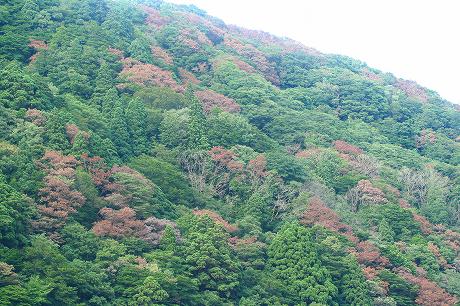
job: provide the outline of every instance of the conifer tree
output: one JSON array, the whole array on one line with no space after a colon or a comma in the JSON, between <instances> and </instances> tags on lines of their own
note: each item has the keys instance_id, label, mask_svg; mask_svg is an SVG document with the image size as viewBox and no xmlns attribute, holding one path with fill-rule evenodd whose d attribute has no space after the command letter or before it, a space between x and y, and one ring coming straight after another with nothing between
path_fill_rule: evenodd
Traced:
<instances>
[{"instance_id":1,"label":"conifer tree","mask_svg":"<svg viewBox=\"0 0 460 306\"><path fill-rule=\"evenodd\" d=\"M191 87L187 88L186 96L190 104L191 114L190 113L191 118L189 128L190 142L188 146L191 149L201 150L205 150L209 149L209 145L208 140L206 133L206 118L203 111L200 101L196 98Z\"/></svg>"},{"instance_id":2,"label":"conifer tree","mask_svg":"<svg viewBox=\"0 0 460 306\"><path fill-rule=\"evenodd\" d=\"M378 231L379 237L384 241L389 243L394 242L394 238L395 234L393 230L390 226L386 218L382 218L382 219L379 224Z\"/></svg>"},{"instance_id":3,"label":"conifer tree","mask_svg":"<svg viewBox=\"0 0 460 306\"><path fill-rule=\"evenodd\" d=\"M312 303L329 304L333 301L337 294L337 288L332 282L331 277L327 269L322 266L313 241L312 231L294 222L285 224L276 235L268 249L268 264L275 278L279 279L287 286L289 291L295 296L293 304L306 304L308 305Z\"/></svg>"},{"instance_id":4,"label":"conifer tree","mask_svg":"<svg viewBox=\"0 0 460 306\"><path fill-rule=\"evenodd\" d=\"M110 123L111 135L112 141L116 148L119 155L122 159L126 159L132 156L130 141L130 137L127 125L125 120L125 116L123 107L121 101L117 101L117 102L114 106L111 116Z\"/></svg>"},{"instance_id":5,"label":"conifer tree","mask_svg":"<svg viewBox=\"0 0 460 306\"><path fill-rule=\"evenodd\" d=\"M125 113L126 117L126 121L131 141L133 147L132 148L134 155L139 155L147 151L148 143L146 125L147 127L147 113L144 105L142 101L137 98L133 98L129 103L126 109Z\"/></svg>"}]
</instances>

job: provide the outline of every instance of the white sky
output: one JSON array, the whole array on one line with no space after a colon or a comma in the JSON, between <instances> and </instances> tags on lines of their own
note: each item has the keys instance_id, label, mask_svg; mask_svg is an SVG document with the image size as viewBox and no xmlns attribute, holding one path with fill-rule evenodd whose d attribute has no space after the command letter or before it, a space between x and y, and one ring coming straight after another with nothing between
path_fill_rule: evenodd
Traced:
<instances>
[{"instance_id":1,"label":"white sky","mask_svg":"<svg viewBox=\"0 0 460 306\"><path fill-rule=\"evenodd\" d=\"M460 104L460 85L459 77L460 69L460 0L454 0L284 0L280 1L258 0L166 0L173 3L193 4L228 23L252 29L262 30L276 35L289 37L325 53L335 53L349 56L365 62L370 66L406 79L415 80L421 85L437 91L444 98L452 102Z\"/></svg>"}]
</instances>

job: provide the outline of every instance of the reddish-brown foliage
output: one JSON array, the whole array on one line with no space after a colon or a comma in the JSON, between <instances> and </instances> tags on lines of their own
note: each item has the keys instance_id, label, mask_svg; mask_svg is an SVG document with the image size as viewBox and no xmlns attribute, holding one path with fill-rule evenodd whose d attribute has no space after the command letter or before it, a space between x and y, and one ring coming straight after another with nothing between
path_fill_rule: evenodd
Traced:
<instances>
[{"instance_id":1,"label":"reddish-brown foliage","mask_svg":"<svg viewBox=\"0 0 460 306\"><path fill-rule=\"evenodd\" d=\"M357 186L349 190L347 194L347 198L351 205L353 211L357 211L361 207L364 205L371 204L371 205L382 204L387 202L384 192L378 188L373 186L371 182L367 180L360 180L357 185Z\"/></svg>"},{"instance_id":2,"label":"reddish-brown foliage","mask_svg":"<svg viewBox=\"0 0 460 306\"><path fill-rule=\"evenodd\" d=\"M214 147L209 150L208 153L213 161L217 163L219 166L227 169L233 172L237 172L242 170L244 165L240 162L236 160L236 155L233 151L222 148L224 147Z\"/></svg>"},{"instance_id":3,"label":"reddish-brown foliage","mask_svg":"<svg viewBox=\"0 0 460 306\"><path fill-rule=\"evenodd\" d=\"M359 263L368 266L379 267L383 267L389 265L389 260L385 257L381 255L379 250L374 244L369 241L362 241L357 244L356 249L355 255Z\"/></svg>"},{"instance_id":4,"label":"reddish-brown foliage","mask_svg":"<svg viewBox=\"0 0 460 306\"><path fill-rule=\"evenodd\" d=\"M301 145L298 143L293 143L295 144L290 144L285 146L285 149L288 154L292 155L296 155L301 149Z\"/></svg>"},{"instance_id":5,"label":"reddish-brown foliage","mask_svg":"<svg viewBox=\"0 0 460 306\"><path fill-rule=\"evenodd\" d=\"M152 46L151 48L151 52L154 58L158 58L162 60L165 64L172 65L173 65L173 59L171 55L166 51L160 47L158 46Z\"/></svg>"},{"instance_id":6,"label":"reddish-brown foliage","mask_svg":"<svg viewBox=\"0 0 460 306\"><path fill-rule=\"evenodd\" d=\"M369 79L373 81L380 82L382 82L382 77L379 75L371 71L367 68L363 68L362 70L362 74Z\"/></svg>"},{"instance_id":7,"label":"reddish-brown foliage","mask_svg":"<svg viewBox=\"0 0 460 306\"><path fill-rule=\"evenodd\" d=\"M194 24L199 26L199 28L205 28L206 30L207 36L209 37L216 42L222 40L223 36L224 36L225 32L224 30L216 26L210 21L204 18L203 17L190 12L182 12L184 13L179 13L181 20L186 20L188 24Z\"/></svg>"},{"instance_id":8,"label":"reddish-brown foliage","mask_svg":"<svg viewBox=\"0 0 460 306\"><path fill-rule=\"evenodd\" d=\"M108 180L112 172L110 171L102 158L97 156L93 157L88 156L85 152L81 157L83 166L84 166L85 170L91 174L93 183L102 191L110 182Z\"/></svg>"},{"instance_id":9,"label":"reddish-brown foliage","mask_svg":"<svg viewBox=\"0 0 460 306\"><path fill-rule=\"evenodd\" d=\"M428 96L426 90L419 86L416 82L400 79L393 85L397 88L398 88L404 92L407 96L418 99L422 102L427 102L428 100Z\"/></svg>"},{"instance_id":10,"label":"reddish-brown foliage","mask_svg":"<svg viewBox=\"0 0 460 306\"><path fill-rule=\"evenodd\" d=\"M346 141L340 140L336 140L333 144L335 149L341 153L358 155L363 153L363 150L358 147L348 143Z\"/></svg>"},{"instance_id":11,"label":"reddish-brown foliage","mask_svg":"<svg viewBox=\"0 0 460 306\"><path fill-rule=\"evenodd\" d=\"M46 118L40 110L34 109L28 109L25 115L25 118L29 121L38 126L42 126L46 121Z\"/></svg>"},{"instance_id":12,"label":"reddish-brown foliage","mask_svg":"<svg viewBox=\"0 0 460 306\"><path fill-rule=\"evenodd\" d=\"M460 252L460 233L450 230L446 230L443 235L444 241L446 244L456 252Z\"/></svg>"},{"instance_id":13,"label":"reddish-brown foliage","mask_svg":"<svg viewBox=\"0 0 460 306\"><path fill-rule=\"evenodd\" d=\"M146 64L130 58L122 58L123 68L120 74L125 77L130 81L140 85L151 85L163 87L169 87L175 91L181 93L185 91L184 87L179 85L173 78L172 72L160 69L161 68L151 64Z\"/></svg>"},{"instance_id":14,"label":"reddish-brown foliage","mask_svg":"<svg viewBox=\"0 0 460 306\"><path fill-rule=\"evenodd\" d=\"M424 217L420 215L413 211L412 213L413 215L414 221L416 221L420 226L422 232L427 235L431 234L432 232L433 225Z\"/></svg>"},{"instance_id":15,"label":"reddish-brown foliage","mask_svg":"<svg viewBox=\"0 0 460 306\"><path fill-rule=\"evenodd\" d=\"M363 267L362 270L364 275L367 280L371 280L375 279L378 275L380 271L380 269L378 268L367 266L365 267Z\"/></svg>"},{"instance_id":16,"label":"reddish-brown foliage","mask_svg":"<svg viewBox=\"0 0 460 306\"><path fill-rule=\"evenodd\" d=\"M41 40L31 40L28 46L37 50L42 49L47 50L48 48L48 46L45 41Z\"/></svg>"},{"instance_id":17,"label":"reddish-brown foliage","mask_svg":"<svg viewBox=\"0 0 460 306\"><path fill-rule=\"evenodd\" d=\"M74 143L74 139L77 134L80 133L80 129L74 124L68 124L66 127L66 133L69 140L72 145ZM82 132L82 134L86 141L87 140L88 140L90 136L87 132Z\"/></svg>"},{"instance_id":18,"label":"reddish-brown foliage","mask_svg":"<svg viewBox=\"0 0 460 306\"><path fill-rule=\"evenodd\" d=\"M32 63L36 60L42 50L46 50L48 49L48 45L44 41L40 40L31 40L28 46L35 49L36 51L36 53L32 55L29 59L29 62Z\"/></svg>"},{"instance_id":19,"label":"reddish-brown foliage","mask_svg":"<svg viewBox=\"0 0 460 306\"><path fill-rule=\"evenodd\" d=\"M137 6L148 15L147 16L145 20L146 24L155 28L156 29L160 29L169 22L169 18L167 17L163 17L158 10L146 5L141 4Z\"/></svg>"},{"instance_id":20,"label":"reddish-brown foliage","mask_svg":"<svg viewBox=\"0 0 460 306\"><path fill-rule=\"evenodd\" d=\"M429 251L433 253L435 256L439 265L445 268L449 268L450 266L442 255L438 246L431 242L429 242L427 247Z\"/></svg>"},{"instance_id":21,"label":"reddish-brown foliage","mask_svg":"<svg viewBox=\"0 0 460 306\"><path fill-rule=\"evenodd\" d=\"M79 132L79 128L74 124L68 124L66 127L66 133L69 140L72 144L75 137L78 133Z\"/></svg>"},{"instance_id":22,"label":"reddish-brown foliage","mask_svg":"<svg viewBox=\"0 0 460 306\"><path fill-rule=\"evenodd\" d=\"M37 166L43 170L49 175L64 176L67 178L72 178L75 173L75 168L79 162L72 156L65 156L60 153L56 151L46 151L44 155L41 159L36 162Z\"/></svg>"},{"instance_id":23,"label":"reddish-brown foliage","mask_svg":"<svg viewBox=\"0 0 460 306\"><path fill-rule=\"evenodd\" d=\"M322 152L322 150L318 148L311 148L313 149L309 149L297 152L295 155L298 158L307 158L318 155L318 154Z\"/></svg>"},{"instance_id":24,"label":"reddish-brown foliage","mask_svg":"<svg viewBox=\"0 0 460 306\"><path fill-rule=\"evenodd\" d=\"M212 42L207 38L205 34L200 31L196 30L197 31L192 31L191 29L185 28L180 31L179 39L178 37L178 39L185 45L194 50L201 50L204 46L208 46L212 45Z\"/></svg>"},{"instance_id":25,"label":"reddish-brown foliage","mask_svg":"<svg viewBox=\"0 0 460 306\"><path fill-rule=\"evenodd\" d=\"M279 78L275 70L273 65L268 61L263 52L262 52L252 45L248 44L245 44L229 35L224 35L224 45L234 50L237 54L247 58L254 64L258 71L259 71L264 75L266 79L276 85L279 85Z\"/></svg>"},{"instance_id":26,"label":"reddish-brown foliage","mask_svg":"<svg viewBox=\"0 0 460 306\"><path fill-rule=\"evenodd\" d=\"M116 238L124 237L128 237L132 236L140 238L145 236L148 231L143 221L135 219L135 211L129 207L125 207L118 210L114 210L106 207L101 209L99 213L103 220L96 222L93 227L93 230L96 235L101 236L118 237Z\"/></svg>"},{"instance_id":27,"label":"reddish-brown foliage","mask_svg":"<svg viewBox=\"0 0 460 306\"><path fill-rule=\"evenodd\" d=\"M202 90L195 93L196 97L202 102L204 113L208 114L215 108L219 108L227 112L240 112L240 107L234 100L214 91L210 90Z\"/></svg>"},{"instance_id":28,"label":"reddish-brown foliage","mask_svg":"<svg viewBox=\"0 0 460 306\"><path fill-rule=\"evenodd\" d=\"M248 162L246 169L250 180L253 182L258 182L268 175L268 172L266 171L267 161L264 155L263 154L259 154L258 156Z\"/></svg>"},{"instance_id":29,"label":"reddish-brown foliage","mask_svg":"<svg viewBox=\"0 0 460 306\"><path fill-rule=\"evenodd\" d=\"M179 68L179 72L181 79L184 84L196 84L194 85L200 84L201 81L192 73L182 68Z\"/></svg>"},{"instance_id":30,"label":"reddish-brown foliage","mask_svg":"<svg viewBox=\"0 0 460 306\"><path fill-rule=\"evenodd\" d=\"M177 241L180 240L180 233L175 223L171 221L164 219L159 219L155 217L150 217L145 220L145 225L147 229L147 234L141 239L143 239L153 245L157 245L160 243L161 239L164 235L165 231L168 226L173 229Z\"/></svg>"},{"instance_id":31,"label":"reddish-brown foliage","mask_svg":"<svg viewBox=\"0 0 460 306\"><path fill-rule=\"evenodd\" d=\"M399 205L403 208L407 208L407 209L411 208L411 206L407 201L403 199L399 199L398 201Z\"/></svg>"},{"instance_id":32,"label":"reddish-brown foliage","mask_svg":"<svg viewBox=\"0 0 460 306\"><path fill-rule=\"evenodd\" d=\"M429 280L423 276L414 276L408 271L402 268L397 268L396 273L407 281L419 287L418 295L416 299L416 303L420 305L427 306L447 306L454 305L458 302L457 298L451 295L441 288L435 283Z\"/></svg>"},{"instance_id":33,"label":"reddish-brown foliage","mask_svg":"<svg viewBox=\"0 0 460 306\"><path fill-rule=\"evenodd\" d=\"M436 142L436 133L433 131L424 129L424 130L421 131L420 136L417 136L416 139L416 144L417 148L422 148L426 146L428 144L432 144Z\"/></svg>"},{"instance_id":34,"label":"reddish-brown foliage","mask_svg":"<svg viewBox=\"0 0 460 306\"><path fill-rule=\"evenodd\" d=\"M257 242L257 237L255 236L252 236L244 238L235 237L231 237L228 239L228 243L233 247L235 248L242 245L246 245L253 244Z\"/></svg>"},{"instance_id":35,"label":"reddish-brown foliage","mask_svg":"<svg viewBox=\"0 0 460 306\"><path fill-rule=\"evenodd\" d=\"M213 211L209 210L195 210L194 209L193 214L197 216L207 216L211 219L216 223L220 225L226 230L229 232L234 232L238 230L236 226L229 223L224 219L217 213Z\"/></svg>"},{"instance_id":36,"label":"reddish-brown foliage","mask_svg":"<svg viewBox=\"0 0 460 306\"><path fill-rule=\"evenodd\" d=\"M231 62L236 65L239 69L248 73L256 73L257 71L254 67L237 57L233 56L227 56L223 57L220 57L216 59L212 62L212 65L214 70L218 69L221 65L227 62Z\"/></svg>"},{"instance_id":37,"label":"reddish-brown foliage","mask_svg":"<svg viewBox=\"0 0 460 306\"><path fill-rule=\"evenodd\" d=\"M310 55L319 56L323 56L320 52L315 49L307 47L300 43L291 39L287 38L281 38L273 35L269 33L257 30L253 30L231 25L228 26L231 33L236 34L245 38L258 41L267 46L270 45L281 47L284 53L295 52L303 52Z\"/></svg>"},{"instance_id":38,"label":"reddish-brown foliage","mask_svg":"<svg viewBox=\"0 0 460 306\"><path fill-rule=\"evenodd\" d=\"M124 52L118 49L109 47L108 50L108 52L116 56L120 59L124 58Z\"/></svg>"},{"instance_id":39,"label":"reddish-brown foliage","mask_svg":"<svg viewBox=\"0 0 460 306\"><path fill-rule=\"evenodd\" d=\"M41 159L37 161L37 166L44 170L47 174L44 179L44 187L39 190L41 205L38 205L38 210L40 214L40 218L33 222L33 226L40 231L45 231L58 239L55 231L64 225L69 215L74 212L85 203L85 198L80 192L73 190L72 184L75 178L75 168L77 164L77 160L72 156L64 156L55 151L47 151Z\"/></svg>"},{"instance_id":40,"label":"reddish-brown foliage","mask_svg":"<svg viewBox=\"0 0 460 306\"><path fill-rule=\"evenodd\" d=\"M351 242L357 243L358 239L354 235L351 227L341 222L339 216L331 209L318 197L312 197L309 202L308 209L304 213L302 217L300 223L308 225L312 225L316 224L321 225L330 230L338 233L348 238Z\"/></svg>"}]
</instances>

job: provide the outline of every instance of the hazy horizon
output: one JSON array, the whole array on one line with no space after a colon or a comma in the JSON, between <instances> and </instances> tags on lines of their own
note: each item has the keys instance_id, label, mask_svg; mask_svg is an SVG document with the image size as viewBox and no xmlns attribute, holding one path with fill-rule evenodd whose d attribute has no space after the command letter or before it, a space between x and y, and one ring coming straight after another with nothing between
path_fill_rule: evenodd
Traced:
<instances>
[{"instance_id":1,"label":"hazy horizon","mask_svg":"<svg viewBox=\"0 0 460 306\"><path fill-rule=\"evenodd\" d=\"M343 1L339 0L307 1L286 0L282 2L254 0L250 1L235 0L231 1L191 0L167 0L172 3L193 4L227 23L291 38L325 53L334 53L349 56L367 63L371 67L393 74L398 77L415 81L423 86L436 91L445 99L460 105L460 92L457 88L456 75L460 68L460 44L455 41L460 24L460 20L455 16L460 9L460 3L453 0L430 1L426 0L419 1L411 0L401 2L394 0L375 2L360 0Z\"/></svg>"}]
</instances>

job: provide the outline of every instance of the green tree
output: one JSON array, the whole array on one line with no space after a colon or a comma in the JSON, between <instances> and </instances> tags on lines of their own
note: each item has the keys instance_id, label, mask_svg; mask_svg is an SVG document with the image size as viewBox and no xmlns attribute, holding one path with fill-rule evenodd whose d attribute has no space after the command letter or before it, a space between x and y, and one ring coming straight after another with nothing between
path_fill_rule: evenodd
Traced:
<instances>
[{"instance_id":1,"label":"green tree","mask_svg":"<svg viewBox=\"0 0 460 306\"><path fill-rule=\"evenodd\" d=\"M32 199L26 197L1 180L1 176L0 178L0 245L11 247L17 247L23 245L28 241L26 237L29 231L30 221L31 217L33 216L34 210Z\"/></svg>"},{"instance_id":2,"label":"green tree","mask_svg":"<svg viewBox=\"0 0 460 306\"><path fill-rule=\"evenodd\" d=\"M312 231L302 226L296 222L292 222L284 225L274 238L268 249L268 265L275 277L283 282L296 299L291 302L294 304L304 303L308 304L312 303L325 304L332 303L338 293L337 287L333 284L329 272L321 264L318 253L317 253L312 235Z\"/></svg>"},{"instance_id":3,"label":"green tree","mask_svg":"<svg viewBox=\"0 0 460 306\"><path fill-rule=\"evenodd\" d=\"M136 292L132 298L132 301L128 301L128 305L154 305L159 302L163 301L169 297L168 293L163 289L161 287L158 281L152 276L148 276L144 281L142 285L135 288L135 292Z\"/></svg>"},{"instance_id":4,"label":"green tree","mask_svg":"<svg viewBox=\"0 0 460 306\"><path fill-rule=\"evenodd\" d=\"M151 51L149 42L146 37L139 33L136 38L132 41L128 49L128 53L129 52L131 57L145 63L152 63L153 61L152 53Z\"/></svg>"},{"instance_id":5,"label":"green tree","mask_svg":"<svg viewBox=\"0 0 460 306\"><path fill-rule=\"evenodd\" d=\"M144 104L139 99L133 98L128 104L126 108L125 113L126 122L131 141L132 147L132 151L134 155L139 155L147 151L148 143L146 125L147 127L147 113Z\"/></svg>"},{"instance_id":6,"label":"green tree","mask_svg":"<svg viewBox=\"0 0 460 306\"><path fill-rule=\"evenodd\" d=\"M394 242L394 236L395 236L394 232L390 226L388 222L385 218L382 218L380 221L378 228L378 233L381 240L385 242L390 243Z\"/></svg>"},{"instance_id":7,"label":"green tree","mask_svg":"<svg viewBox=\"0 0 460 306\"><path fill-rule=\"evenodd\" d=\"M180 223L185 229L184 244L180 251L181 255L184 259L187 270L190 273L198 280L200 291L205 292L209 291L209 294L225 299L229 298L235 294L235 290L238 285L238 274L239 268L237 260L234 257L227 243L228 236L225 234L223 228L216 224L207 216L200 217L190 216L181 220Z\"/></svg>"},{"instance_id":8,"label":"green tree","mask_svg":"<svg viewBox=\"0 0 460 306\"><path fill-rule=\"evenodd\" d=\"M203 111L201 104L194 94L191 88L188 89L186 96L191 106L190 118L189 131L190 138L188 148L200 150L201 149L209 149L209 145L206 130L206 118Z\"/></svg>"},{"instance_id":9,"label":"green tree","mask_svg":"<svg viewBox=\"0 0 460 306\"><path fill-rule=\"evenodd\" d=\"M124 110L121 101L117 101L117 103L112 110L112 114L109 125L111 130L111 139L114 145L117 150L119 156L124 160L125 160L132 156L131 144L129 132L125 117Z\"/></svg>"}]
</instances>

